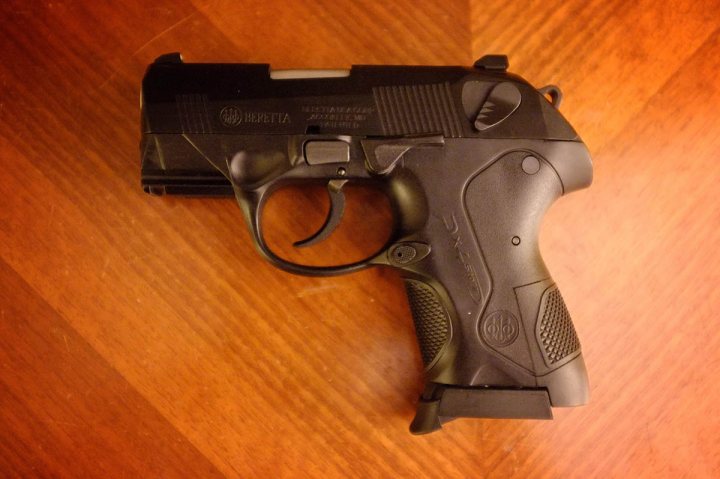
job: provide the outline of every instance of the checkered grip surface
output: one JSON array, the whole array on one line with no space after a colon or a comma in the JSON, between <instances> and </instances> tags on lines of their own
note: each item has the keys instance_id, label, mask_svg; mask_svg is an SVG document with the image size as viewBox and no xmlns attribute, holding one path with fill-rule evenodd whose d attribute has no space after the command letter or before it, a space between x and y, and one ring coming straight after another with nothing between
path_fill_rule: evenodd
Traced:
<instances>
[{"instance_id":1,"label":"checkered grip surface","mask_svg":"<svg viewBox=\"0 0 720 479\"><path fill-rule=\"evenodd\" d=\"M422 359L425 366L429 365L435 358L449 339L450 331L448 317L434 290L422 283L410 280L406 280L405 284L416 332L419 342Z\"/></svg>"},{"instance_id":2,"label":"checkered grip surface","mask_svg":"<svg viewBox=\"0 0 720 479\"><path fill-rule=\"evenodd\" d=\"M544 300L544 308L538 326L538 335L544 351L547 362L551 365L580 350L580 344L569 314L563 299L558 289L554 287L546 292Z\"/></svg>"}]
</instances>

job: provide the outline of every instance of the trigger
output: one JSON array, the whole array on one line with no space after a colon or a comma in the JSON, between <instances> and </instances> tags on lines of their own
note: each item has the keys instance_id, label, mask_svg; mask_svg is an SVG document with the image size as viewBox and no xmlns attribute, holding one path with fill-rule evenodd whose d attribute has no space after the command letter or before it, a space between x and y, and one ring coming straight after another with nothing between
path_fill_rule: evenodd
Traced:
<instances>
[{"instance_id":1,"label":"trigger","mask_svg":"<svg viewBox=\"0 0 720 479\"><path fill-rule=\"evenodd\" d=\"M330 209L327 217L323 225L316 233L305 239L294 243L294 247L307 247L319 243L325 239L336 229L340 222L345 209L345 198L342 192L342 188L348 180L343 180L333 179L328 182L327 187L330 198Z\"/></svg>"}]
</instances>

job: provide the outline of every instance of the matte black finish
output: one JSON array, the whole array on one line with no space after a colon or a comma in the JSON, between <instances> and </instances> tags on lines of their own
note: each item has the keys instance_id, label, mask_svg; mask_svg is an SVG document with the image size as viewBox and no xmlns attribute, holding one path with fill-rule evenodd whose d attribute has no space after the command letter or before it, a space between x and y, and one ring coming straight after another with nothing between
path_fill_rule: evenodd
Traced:
<instances>
[{"instance_id":1,"label":"matte black finish","mask_svg":"<svg viewBox=\"0 0 720 479\"><path fill-rule=\"evenodd\" d=\"M292 273L311 275L344 274L377 265L397 268L405 279L428 382L411 429L415 433L431 432L453 417L552 418L550 406L575 406L588 402L587 376L577 337L562 297L543 263L538 247L538 228L545 212L558 196L590 185L593 169L587 148L557 110L562 92L552 85L538 91L522 79L507 72L506 56L485 56L472 67L354 66L349 75L324 78L271 79L268 64L184 64L178 54L167 54L147 69L142 92L142 184L147 192L206 196L236 194L259 252L273 264ZM346 183L362 183L382 188L390 199L395 216L394 234L380 251L362 261L329 267L315 267L284 261L266 246L259 220L266 198L283 184L327 183L332 203L330 215L319 232L295 246L314 244L328 236L341 220L344 203L342 188Z\"/></svg>"}]
</instances>

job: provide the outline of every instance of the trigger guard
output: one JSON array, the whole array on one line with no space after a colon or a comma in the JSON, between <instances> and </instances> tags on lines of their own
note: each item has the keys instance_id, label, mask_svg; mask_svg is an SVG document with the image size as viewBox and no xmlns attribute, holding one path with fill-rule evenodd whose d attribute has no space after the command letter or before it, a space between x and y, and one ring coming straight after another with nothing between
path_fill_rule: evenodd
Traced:
<instances>
[{"instance_id":1,"label":"trigger guard","mask_svg":"<svg viewBox=\"0 0 720 479\"><path fill-rule=\"evenodd\" d=\"M379 251L365 259L355 262L332 266L312 266L286 261L270 249L264 240L261 224L261 210L264 205L268 190L251 192L243 191L236 187L236 198L247 219L251 234L256 248L263 257L273 265L289 273L308 276L335 276L363 270L375 265L386 263L381 259L386 257L387 251L394 242L391 238Z\"/></svg>"}]
</instances>

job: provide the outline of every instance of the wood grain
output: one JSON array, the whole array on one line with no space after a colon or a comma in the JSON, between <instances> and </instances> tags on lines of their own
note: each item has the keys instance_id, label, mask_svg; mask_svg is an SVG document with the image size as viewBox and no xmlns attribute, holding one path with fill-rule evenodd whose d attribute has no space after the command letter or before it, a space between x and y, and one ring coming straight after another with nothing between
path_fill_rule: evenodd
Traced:
<instances>
[{"instance_id":1,"label":"wood grain","mask_svg":"<svg viewBox=\"0 0 720 479\"><path fill-rule=\"evenodd\" d=\"M4 2L0 8L0 269L0 472L11 477L214 477L678 477L720 476L720 387L715 378L720 361L720 249L720 123L720 5L716 2L421 2L159 1L147 5L131 0L120 7L100 2ZM402 284L394 273L378 269L340 278L298 278L269 267L254 251L234 201L147 197L138 186L138 90L144 68L155 56L180 50L189 61L261 61L280 67L345 67L354 63L467 64L487 52L509 53L512 69L538 86L557 82L566 93L562 111L589 144L596 164L593 187L559 200L544 220L540 247L573 315L591 376L592 402L587 407L557 411L555 421L462 420L449 423L441 433L415 438L407 432L421 386L421 364ZM371 192L352 195L348 220L328 244L304 253L304 261L334 263L365 252L357 237L381 243L390 222L385 202ZM291 191L275 197L267 219L280 248L289 253L288 239L302 238L321 222L326 202L320 192Z\"/></svg>"}]
</instances>

